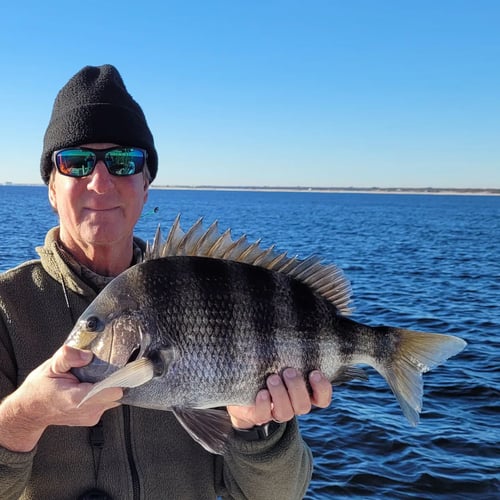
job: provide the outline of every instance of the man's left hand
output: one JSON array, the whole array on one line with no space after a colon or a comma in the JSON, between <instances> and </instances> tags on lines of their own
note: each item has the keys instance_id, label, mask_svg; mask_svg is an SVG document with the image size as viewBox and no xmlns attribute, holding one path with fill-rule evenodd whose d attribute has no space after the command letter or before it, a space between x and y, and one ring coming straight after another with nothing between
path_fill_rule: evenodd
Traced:
<instances>
[{"instance_id":1,"label":"man's left hand","mask_svg":"<svg viewBox=\"0 0 500 500\"><path fill-rule=\"evenodd\" d=\"M308 390L305 381L300 372L293 368L288 368L283 371L282 376L275 374L269 376L266 381L267 389L263 389L257 394L255 406L228 406L227 410L230 416L233 427L241 429L249 429L256 425L262 425L272 420L279 422L287 422L295 416L309 413L313 406L324 408L330 405L332 397L332 385L319 370L314 370L309 375L309 381L312 391L311 395Z\"/></svg>"}]
</instances>

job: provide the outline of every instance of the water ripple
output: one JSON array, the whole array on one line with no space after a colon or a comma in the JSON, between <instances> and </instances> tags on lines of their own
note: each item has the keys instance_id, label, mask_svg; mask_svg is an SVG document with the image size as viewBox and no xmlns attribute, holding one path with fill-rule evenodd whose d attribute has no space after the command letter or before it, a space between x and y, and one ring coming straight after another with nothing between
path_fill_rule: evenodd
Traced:
<instances>
[{"instance_id":1,"label":"water ripple","mask_svg":"<svg viewBox=\"0 0 500 500\"><path fill-rule=\"evenodd\" d=\"M166 229L178 212L183 214L183 226L187 227L203 215L208 223L218 218L221 227L232 227L236 236L245 232L253 239L262 238L265 245L276 243L278 248L302 256L317 254L343 268L352 283L354 319L373 325L384 324L461 336L469 343L465 352L425 375L424 406L420 425L415 428L408 425L394 397L381 377L371 368L369 382L356 381L334 390L334 400L330 407L299 418L304 437L311 447L315 458L314 476L306 498L311 500L342 499L500 499L500 425L500 373L498 366L500 319L499 301L500 281L500 197L431 196L182 191L152 190L146 211L159 206L158 216L141 218L136 232L145 239L151 238L159 221ZM4 238L0 253L0 271L37 255L32 247L42 243L45 232L56 221L48 206L45 188L21 188L0 186L0 229Z\"/></svg>"}]
</instances>

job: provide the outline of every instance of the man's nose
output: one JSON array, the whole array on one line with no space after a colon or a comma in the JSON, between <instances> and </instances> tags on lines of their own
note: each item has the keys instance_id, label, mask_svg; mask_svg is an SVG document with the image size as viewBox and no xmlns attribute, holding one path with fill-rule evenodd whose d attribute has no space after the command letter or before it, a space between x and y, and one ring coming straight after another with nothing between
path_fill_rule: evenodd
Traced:
<instances>
[{"instance_id":1,"label":"man's nose","mask_svg":"<svg viewBox=\"0 0 500 500\"><path fill-rule=\"evenodd\" d=\"M89 187L100 193L104 192L114 186L113 176L109 172L103 160L98 160L91 175L91 178L89 183Z\"/></svg>"}]
</instances>

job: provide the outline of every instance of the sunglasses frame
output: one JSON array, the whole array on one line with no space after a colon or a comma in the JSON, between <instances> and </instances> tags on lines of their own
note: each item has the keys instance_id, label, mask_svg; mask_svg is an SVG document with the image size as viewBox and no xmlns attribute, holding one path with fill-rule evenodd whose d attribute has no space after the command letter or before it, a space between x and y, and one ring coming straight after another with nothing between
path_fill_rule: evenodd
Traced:
<instances>
[{"instance_id":1,"label":"sunglasses frame","mask_svg":"<svg viewBox=\"0 0 500 500\"><path fill-rule=\"evenodd\" d=\"M77 178L87 177L92 174L98 162L101 161L104 163L109 174L118 177L126 177L137 174L143 171L147 160L147 150L137 147L114 146L114 147L103 149L97 149L85 147L70 147L54 151L52 155L52 161L60 174L68 177ZM120 174L111 170L112 166L108 165L106 157L107 153L118 150L136 150L141 152L144 156L142 165L132 173ZM93 164L89 172L84 175L74 175L64 172L59 165L58 160L58 155L66 151L82 151L91 153L94 155L93 160Z\"/></svg>"}]
</instances>

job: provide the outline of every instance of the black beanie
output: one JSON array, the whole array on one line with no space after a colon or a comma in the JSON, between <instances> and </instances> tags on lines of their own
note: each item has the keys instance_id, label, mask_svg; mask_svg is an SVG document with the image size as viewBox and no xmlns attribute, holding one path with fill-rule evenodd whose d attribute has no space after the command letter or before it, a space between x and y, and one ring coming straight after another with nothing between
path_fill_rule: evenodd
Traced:
<instances>
[{"instance_id":1,"label":"black beanie","mask_svg":"<svg viewBox=\"0 0 500 500\"><path fill-rule=\"evenodd\" d=\"M41 177L47 185L52 168L52 153L59 149L91 143L115 143L122 146L134 146L146 149L148 154L147 163L152 179L157 175L158 158L153 139L142 110L138 104L129 94L117 69L110 64L97 67L86 66L70 79L68 83L60 90L55 100L49 124L45 133L41 161Z\"/></svg>"}]
</instances>

